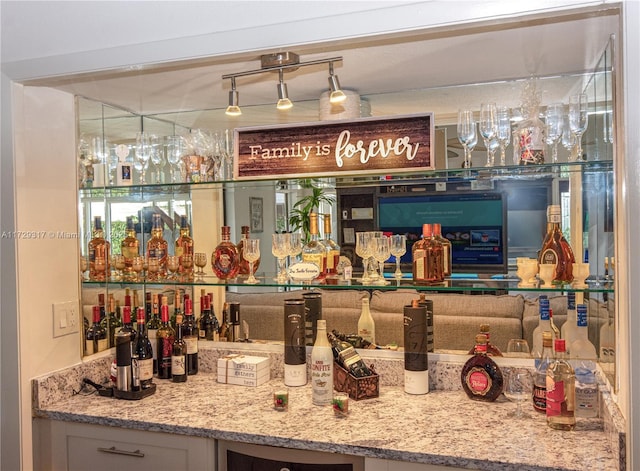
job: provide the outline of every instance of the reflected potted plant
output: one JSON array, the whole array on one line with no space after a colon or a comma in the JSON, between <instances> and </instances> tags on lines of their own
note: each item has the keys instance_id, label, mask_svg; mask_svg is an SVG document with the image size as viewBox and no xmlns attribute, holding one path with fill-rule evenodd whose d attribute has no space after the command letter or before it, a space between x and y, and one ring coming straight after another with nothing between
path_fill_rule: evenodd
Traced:
<instances>
[{"instance_id":1,"label":"reflected potted plant","mask_svg":"<svg viewBox=\"0 0 640 471\"><path fill-rule=\"evenodd\" d=\"M304 244L310 240L310 219L309 214L312 212L317 212L322 203L332 204L336 201L334 195L325 193L325 189L319 185L317 179L304 179L297 182L302 189L311 190L311 192L297 201L290 210L288 219L290 230L293 231L302 230L303 234Z\"/></svg>"}]
</instances>

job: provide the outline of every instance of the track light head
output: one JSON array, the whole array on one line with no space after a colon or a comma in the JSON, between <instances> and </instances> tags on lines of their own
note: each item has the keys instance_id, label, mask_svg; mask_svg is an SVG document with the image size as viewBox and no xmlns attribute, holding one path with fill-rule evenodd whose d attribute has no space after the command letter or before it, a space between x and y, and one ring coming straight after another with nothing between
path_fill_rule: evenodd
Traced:
<instances>
[{"instance_id":1,"label":"track light head","mask_svg":"<svg viewBox=\"0 0 640 471\"><path fill-rule=\"evenodd\" d=\"M225 113L228 116L233 116L231 117L240 116L242 112L239 106L239 94L236 89L235 81L235 77L232 77L231 80L232 89L229 93L229 103Z\"/></svg>"},{"instance_id":2,"label":"track light head","mask_svg":"<svg viewBox=\"0 0 640 471\"><path fill-rule=\"evenodd\" d=\"M329 86L331 91L330 98L330 103L335 104L341 103L345 101L347 97L341 89L339 81L338 76L334 74L332 61L329 65L329 72L330 74L328 78Z\"/></svg>"},{"instance_id":3,"label":"track light head","mask_svg":"<svg viewBox=\"0 0 640 471\"><path fill-rule=\"evenodd\" d=\"M292 108L293 104L288 96L288 90L286 85L283 80L283 71L281 68L279 71L279 83L277 84L278 98L277 106L276 106L278 110L287 110Z\"/></svg>"}]
</instances>

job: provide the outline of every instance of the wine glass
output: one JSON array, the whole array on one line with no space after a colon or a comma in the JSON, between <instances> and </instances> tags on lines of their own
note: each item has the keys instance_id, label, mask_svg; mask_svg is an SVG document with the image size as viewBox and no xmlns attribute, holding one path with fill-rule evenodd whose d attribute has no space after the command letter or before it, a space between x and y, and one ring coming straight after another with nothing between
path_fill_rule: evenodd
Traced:
<instances>
[{"instance_id":1,"label":"wine glass","mask_svg":"<svg viewBox=\"0 0 640 471\"><path fill-rule=\"evenodd\" d=\"M505 356L509 357L526 358L530 358L530 348L526 339L514 339L509 340L506 351Z\"/></svg>"},{"instance_id":2,"label":"wine glass","mask_svg":"<svg viewBox=\"0 0 640 471\"><path fill-rule=\"evenodd\" d=\"M132 281L140 281L141 277L140 273L143 271L144 267L144 257L137 255L139 256L134 256L132 259L132 269L135 274L135 279Z\"/></svg>"},{"instance_id":3,"label":"wine glass","mask_svg":"<svg viewBox=\"0 0 640 471\"><path fill-rule=\"evenodd\" d=\"M167 279L170 280L176 280L176 273L179 269L181 265L181 261L179 256L173 255L169 255L167 258L167 268L169 272Z\"/></svg>"},{"instance_id":4,"label":"wine glass","mask_svg":"<svg viewBox=\"0 0 640 471\"><path fill-rule=\"evenodd\" d=\"M381 285L387 285L390 283L384 279L384 263L390 256L390 242L389 237L383 235L383 236L374 238L375 244L373 255L374 259L378 262L379 266L379 271L380 275L378 281L376 281L376 284Z\"/></svg>"},{"instance_id":5,"label":"wine glass","mask_svg":"<svg viewBox=\"0 0 640 471\"><path fill-rule=\"evenodd\" d=\"M480 113L479 130L484 142L484 144L487 150L487 161L485 165L487 167L493 166L492 155L489 148L489 144L496 134L498 125L497 118L497 111L495 103L482 103L481 106Z\"/></svg>"},{"instance_id":6,"label":"wine glass","mask_svg":"<svg viewBox=\"0 0 640 471\"><path fill-rule=\"evenodd\" d=\"M163 183L164 177L163 172L163 168L165 164L164 149L160 142L159 138L153 134L150 138L151 150L150 159L155 167L155 183Z\"/></svg>"},{"instance_id":7,"label":"wine glass","mask_svg":"<svg viewBox=\"0 0 640 471\"><path fill-rule=\"evenodd\" d=\"M513 367L506 372L506 379L504 389L505 396L511 401L516 403L516 410L508 413L507 416L514 418L529 418L529 416L522 408L522 403L530 399L533 388L533 380L531 372L527 368L521 367Z\"/></svg>"},{"instance_id":8,"label":"wine glass","mask_svg":"<svg viewBox=\"0 0 640 471\"><path fill-rule=\"evenodd\" d=\"M171 180L173 183L177 182L177 171L176 167L181 161L181 159L185 152L186 148L184 138L178 135L168 136L165 138L166 148L166 157L170 167Z\"/></svg>"},{"instance_id":9,"label":"wine glass","mask_svg":"<svg viewBox=\"0 0 640 471\"><path fill-rule=\"evenodd\" d=\"M489 141L489 145L487 147L487 151L489 152L490 160L490 166L494 166L495 158L495 153L499 147L500 145L498 140L496 136Z\"/></svg>"},{"instance_id":10,"label":"wine glass","mask_svg":"<svg viewBox=\"0 0 640 471\"><path fill-rule=\"evenodd\" d=\"M506 148L509 144L511 139L511 113L509 108L505 106L501 106L497 108L497 131L496 136L498 140L500 148L500 166L506 166Z\"/></svg>"},{"instance_id":11,"label":"wine glass","mask_svg":"<svg viewBox=\"0 0 640 471\"><path fill-rule=\"evenodd\" d=\"M233 160L234 154L233 135L233 131L229 129L224 129L224 147L223 145L225 169L226 167L224 178L230 180L233 178Z\"/></svg>"},{"instance_id":12,"label":"wine glass","mask_svg":"<svg viewBox=\"0 0 640 471\"><path fill-rule=\"evenodd\" d=\"M152 137L148 132L141 131L136 134L135 154L135 158L140 174L140 184L146 184L146 172L153 149L152 148Z\"/></svg>"},{"instance_id":13,"label":"wine glass","mask_svg":"<svg viewBox=\"0 0 640 471\"><path fill-rule=\"evenodd\" d=\"M402 234L396 234L391 236L390 241L390 254L395 257L396 265L396 269L393 276L397 279L402 279L403 275L400 266L401 261L401 257L406 254L406 235Z\"/></svg>"},{"instance_id":14,"label":"wine glass","mask_svg":"<svg viewBox=\"0 0 640 471\"><path fill-rule=\"evenodd\" d=\"M574 161L574 153L576 146L576 137L570 128L569 123L569 116L564 114L563 119L563 132L561 138L561 142L563 146L569 153L568 161Z\"/></svg>"},{"instance_id":15,"label":"wine glass","mask_svg":"<svg viewBox=\"0 0 640 471\"><path fill-rule=\"evenodd\" d=\"M571 131L576 137L577 150L575 158L577 160L582 160L582 136L587 129L588 125L588 98L586 94L578 94L570 97L569 110L569 126Z\"/></svg>"},{"instance_id":16,"label":"wine glass","mask_svg":"<svg viewBox=\"0 0 640 471\"><path fill-rule=\"evenodd\" d=\"M302 253L303 245L302 240L302 236L300 232L291 232L290 235L290 251L288 255L290 256L290 265L295 263L297 256Z\"/></svg>"},{"instance_id":17,"label":"wine glass","mask_svg":"<svg viewBox=\"0 0 640 471\"><path fill-rule=\"evenodd\" d=\"M248 238L244 240L243 251L243 256L249 263L249 276L244 283L249 284L256 284L260 282L255 278L254 273L254 262L260 258L260 254L259 239L254 239Z\"/></svg>"},{"instance_id":18,"label":"wine glass","mask_svg":"<svg viewBox=\"0 0 640 471\"><path fill-rule=\"evenodd\" d=\"M363 269L362 282L366 283L372 280L371 279L368 273L368 260L371 256L373 252L373 237L371 232L356 232L356 254L362 258Z\"/></svg>"},{"instance_id":19,"label":"wine glass","mask_svg":"<svg viewBox=\"0 0 640 471\"><path fill-rule=\"evenodd\" d=\"M102 257L96 256L93 261L95 276L94 274L93 280L98 281L108 281L108 266L106 258ZM90 272L90 280L91 278L91 269Z\"/></svg>"},{"instance_id":20,"label":"wine glass","mask_svg":"<svg viewBox=\"0 0 640 471\"><path fill-rule=\"evenodd\" d=\"M160 260L156 257L147 257L147 279L151 281L157 281L159 276L158 274L160 270Z\"/></svg>"},{"instance_id":21,"label":"wine glass","mask_svg":"<svg viewBox=\"0 0 640 471\"><path fill-rule=\"evenodd\" d=\"M288 277L286 272L285 263L286 256L291 252L291 238L289 233L277 233L272 235L272 254L277 258L278 268L278 272L275 280L282 284L287 281Z\"/></svg>"},{"instance_id":22,"label":"wine glass","mask_svg":"<svg viewBox=\"0 0 640 471\"><path fill-rule=\"evenodd\" d=\"M126 263L124 255L118 254L120 255L114 255L113 258L113 264L115 268L117 271L116 279L119 280L123 280L124 278L124 270L126 266Z\"/></svg>"},{"instance_id":23,"label":"wine glass","mask_svg":"<svg viewBox=\"0 0 640 471\"><path fill-rule=\"evenodd\" d=\"M459 110L458 114L457 131L458 140L462 144L464 151L464 157L463 168L467 168L471 167L471 160L469 148L469 143L476 139L477 143L476 124L472 110Z\"/></svg>"},{"instance_id":24,"label":"wine glass","mask_svg":"<svg viewBox=\"0 0 640 471\"><path fill-rule=\"evenodd\" d=\"M205 274L204 270L203 269L207 264L207 254L205 253L199 252L194 254L194 263L197 268L198 266L198 269L195 274L200 278L202 278Z\"/></svg>"},{"instance_id":25,"label":"wine glass","mask_svg":"<svg viewBox=\"0 0 640 471\"><path fill-rule=\"evenodd\" d=\"M191 281L193 277L194 256L191 254L185 254L180 257L181 259L180 264L184 270L182 275L183 281Z\"/></svg>"},{"instance_id":26,"label":"wine glass","mask_svg":"<svg viewBox=\"0 0 640 471\"><path fill-rule=\"evenodd\" d=\"M561 103L554 103L547 106L545 113L546 143L552 147L552 162L556 164L558 160L557 147L563 135L563 127L564 105Z\"/></svg>"}]
</instances>

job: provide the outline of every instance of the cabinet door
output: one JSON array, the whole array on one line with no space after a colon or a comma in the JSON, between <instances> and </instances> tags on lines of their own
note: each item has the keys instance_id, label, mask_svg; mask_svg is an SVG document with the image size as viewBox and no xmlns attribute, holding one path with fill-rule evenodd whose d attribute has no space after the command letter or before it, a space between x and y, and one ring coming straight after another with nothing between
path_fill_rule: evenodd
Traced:
<instances>
[{"instance_id":1,"label":"cabinet door","mask_svg":"<svg viewBox=\"0 0 640 471\"><path fill-rule=\"evenodd\" d=\"M89 469L93 471L133 470L138 471L179 470L196 471L215 470L214 441L203 438L152 432L129 430L113 427L51 421L51 439L52 467L57 470L82 471Z\"/></svg>"},{"instance_id":2,"label":"cabinet door","mask_svg":"<svg viewBox=\"0 0 640 471\"><path fill-rule=\"evenodd\" d=\"M462 471L462 468L442 466L443 465L436 465L413 463L394 461L372 458L365 458L365 471L455 471L457 470Z\"/></svg>"}]
</instances>

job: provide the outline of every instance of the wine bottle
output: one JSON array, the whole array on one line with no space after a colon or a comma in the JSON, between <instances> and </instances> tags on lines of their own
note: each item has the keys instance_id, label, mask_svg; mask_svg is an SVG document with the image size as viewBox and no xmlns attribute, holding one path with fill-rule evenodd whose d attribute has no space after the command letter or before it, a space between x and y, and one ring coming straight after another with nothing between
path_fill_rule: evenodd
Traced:
<instances>
[{"instance_id":1,"label":"wine bottle","mask_svg":"<svg viewBox=\"0 0 640 471\"><path fill-rule=\"evenodd\" d=\"M317 336L311 354L311 371L312 393L312 402L316 405L326 405L331 404L333 387L333 354L327 338L326 324L326 320L320 319L317 322Z\"/></svg>"},{"instance_id":2,"label":"wine bottle","mask_svg":"<svg viewBox=\"0 0 640 471\"><path fill-rule=\"evenodd\" d=\"M133 390L148 389L153 383L153 350L152 345L147 334L147 330L145 322L145 314L143 309L139 308L137 314L137 335L134 350L134 357L132 361L133 379Z\"/></svg>"},{"instance_id":3,"label":"wine bottle","mask_svg":"<svg viewBox=\"0 0 640 471\"><path fill-rule=\"evenodd\" d=\"M322 240L320 241L326 250L326 274L331 277L335 277L338 273L337 269L340 256L340 247L331 237L332 230L331 221L331 214L323 214L323 232L324 236Z\"/></svg>"},{"instance_id":4,"label":"wine bottle","mask_svg":"<svg viewBox=\"0 0 640 471\"><path fill-rule=\"evenodd\" d=\"M198 328L193 316L192 303L192 299L185 299L184 313L185 317L182 323L182 333L187 349L187 375L194 375L198 373Z\"/></svg>"},{"instance_id":5,"label":"wine bottle","mask_svg":"<svg viewBox=\"0 0 640 471\"><path fill-rule=\"evenodd\" d=\"M193 280L193 266L185 268L182 263L182 258L189 255L193 257L194 251L194 243L192 238L190 235L188 220L186 216L180 216L180 234L178 238L175 242L175 255L179 257L179 262L178 273L183 281L189 281Z\"/></svg>"},{"instance_id":6,"label":"wine bottle","mask_svg":"<svg viewBox=\"0 0 640 471\"><path fill-rule=\"evenodd\" d=\"M212 253L211 262L214 273L217 278L221 280L233 279L237 276L239 269L239 256L236 245L233 244L230 240L230 226L222 226L221 231L221 241Z\"/></svg>"},{"instance_id":7,"label":"wine bottle","mask_svg":"<svg viewBox=\"0 0 640 471\"><path fill-rule=\"evenodd\" d=\"M167 303L167 297L163 295L163 299L161 309L161 325L157 332L157 338L158 372L157 374L159 379L171 379L172 351L175 336L175 332L169 322L169 307Z\"/></svg>"},{"instance_id":8,"label":"wine bottle","mask_svg":"<svg viewBox=\"0 0 640 471\"><path fill-rule=\"evenodd\" d=\"M370 311L369 302L368 297L363 297L361 304L361 313L358 320L358 335L369 342L375 345L375 323Z\"/></svg>"},{"instance_id":9,"label":"wine bottle","mask_svg":"<svg viewBox=\"0 0 640 471\"><path fill-rule=\"evenodd\" d=\"M94 306L92 310L92 316L93 324L87 330L85 334L85 355L90 355L107 349L108 345L107 330L101 325L100 316L100 306Z\"/></svg>"},{"instance_id":10,"label":"wine bottle","mask_svg":"<svg viewBox=\"0 0 640 471\"><path fill-rule=\"evenodd\" d=\"M546 393L546 410L547 424L552 428L562 430L573 430L576 422L575 415L575 375L572 367L565 358L565 343L564 339L555 339L555 345L556 359L550 364L547 370L546 382L547 386Z\"/></svg>"},{"instance_id":11,"label":"wine bottle","mask_svg":"<svg viewBox=\"0 0 640 471\"><path fill-rule=\"evenodd\" d=\"M219 340L225 342L230 341L234 341L228 337L232 335L232 328L230 324L229 318L228 303L224 303L223 307L222 316L222 322L220 326L219 333Z\"/></svg>"},{"instance_id":12,"label":"wine bottle","mask_svg":"<svg viewBox=\"0 0 640 471\"><path fill-rule=\"evenodd\" d=\"M108 281L110 272L110 242L104 238L104 233L100 216L94 217L94 226L91 240L88 245L89 271L89 281Z\"/></svg>"},{"instance_id":13,"label":"wine bottle","mask_svg":"<svg viewBox=\"0 0 640 471\"><path fill-rule=\"evenodd\" d=\"M116 302L112 293L109 296L109 305L108 312L102 322L107 332L108 344L108 348L115 347L115 335L122 325L121 319L117 316L116 307Z\"/></svg>"},{"instance_id":14,"label":"wine bottle","mask_svg":"<svg viewBox=\"0 0 640 471\"><path fill-rule=\"evenodd\" d=\"M427 324L427 309L425 305L421 305L418 300L413 300L411 305L404 307L403 315L404 335L404 389L406 393L413 394L427 394L429 391L429 378L427 344L428 331Z\"/></svg>"},{"instance_id":15,"label":"wine bottle","mask_svg":"<svg viewBox=\"0 0 640 471\"><path fill-rule=\"evenodd\" d=\"M157 281L166 277L168 248L168 244L163 235L163 222L160 214L152 214L152 224L151 237L147 243L146 254L148 258L156 258L158 261L158 271L154 272L148 271L146 276L148 281Z\"/></svg>"},{"instance_id":16,"label":"wine bottle","mask_svg":"<svg viewBox=\"0 0 640 471\"><path fill-rule=\"evenodd\" d=\"M307 382L306 354L305 339L305 308L303 299L286 299L284 309L284 384L288 386L304 386Z\"/></svg>"},{"instance_id":17,"label":"wine bottle","mask_svg":"<svg viewBox=\"0 0 640 471\"><path fill-rule=\"evenodd\" d=\"M241 329L240 312L240 303L236 302L228 302L227 305L228 312L229 314L230 332L227 337L228 342L233 342L242 341Z\"/></svg>"},{"instance_id":18,"label":"wine bottle","mask_svg":"<svg viewBox=\"0 0 640 471\"><path fill-rule=\"evenodd\" d=\"M354 347L348 342L340 340L331 333L329 333L328 338L332 346L333 355L335 360L352 375L356 377L372 376L372 372L368 366L364 362Z\"/></svg>"},{"instance_id":19,"label":"wine bottle","mask_svg":"<svg viewBox=\"0 0 640 471\"><path fill-rule=\"evenodd\" d=\"M499 397L502 392L504 382L502 372L496 363L487 354L486 343L487 339L483 333L476 335L476 346L475 353L464 365L461 373L462 385L468 397L474 400L490 402L494 401Z\"/></svg>"},{"instance_id":20,"label":"wine bottle","mask_svg":"<svg viewBox=\"0 0 640 471\"><path fill-rule=\"evenodd\" d=\"M156 374L158 370L158 366L157 362L158 358L157 347L157 332L160 327L159 307L158 294L152 294L151 299L152 299L151 306L151 315L147 323L147 335L152 345L153 361L153 374Z\"/></svg>"},{"instance_id":21,"label":"wine bottle","mask_svg":"<svg viewBox=\"0 0 640 471\"><path fill-rule=\"evenodd\" d=\"M201 297L201 312L199 322L199 340L218 341L219 339L219 323L212 309L211 298L206 294Z\"/></svg>"},{"instance_id":22,"label":"wine bottle","mask_svg":"<svg viewBox=\"0 0 640 471\"><path fill-rule=\"evenodd\" d=\"M546 381L546 373L549 366L553 360L553 335L551 331L545 331L542 333L543 345L540 358L537 362L536 369L534 372L534 382L532 395L533 405L534 409L542 413L546 413L546 390L547 386Z\"/></svg>"},{"instance_id":23,"label":"wine bottle","mask_svg":"<svg viewBox=\"0 0 640 471\"><path fill-rule=\"evenodd\" d=\"M547 227L547 231L540 250L538 260L539 264L553 264L555 267L552 283L556 284L569 283L573 280L572 270L575 259L572 249L562 232L560 225L561 221L561 209L559 205L550 205L547 209L547 214L548 220Z\"/></svg>"},{"instance_id":24,"label":"wine bottle","mask_svg":"<svg viewBox=\"0 0 640 471\"><path fill-rule=\"evenodd\" d=\"M325 247L319 240L318 220L318 214L311 212L309 215L309 224L310 240L303 246L302 253L302 262L315 264L319 270L319 274L316 279L324 279L326 275L327 255L327 251Z\"/></svg>"},{"instance_id":25,"label":"wine bottle","mask_svg":"<svg viewBox=\"0 0 640 471\"><path fill-rule=\"evenodd\" d=\"M178 314L176 320L176 335L172 346L171 367L172 382L185 382L187 379L186 361L187 363L187 351L186 344L183 339L182 330L182 326L183 318L182 314Z\"/></svg>"},{"instance_id":26,"label":"wine bottle","mask_svg":"<svg viewBox=\"0 0 640 471\"><path fill-rule=\"evenodd\" d=\"M177 322L176 320L178 315L182 316L182 289L176 289L174 295L174 309L172 314L170 318L170 323L174 330L177 328Z\"/></svg>"},{"instance_id":27,"label":"wine bottle","mask_svg":"<svg viewBox=\"0 0 640 471\"><path fill-rule=\"evenodd\" d=\"M137 333L133 325L131 317L131 307L125 305L123 309L123 315L122 313L123 323L121 327L117 333L123 333L130 334L131 338L131 345L132 349L136 339Z\"/></svg>"}]
</instances>

